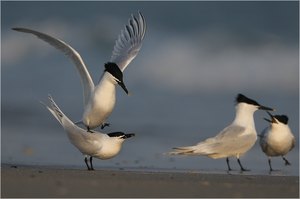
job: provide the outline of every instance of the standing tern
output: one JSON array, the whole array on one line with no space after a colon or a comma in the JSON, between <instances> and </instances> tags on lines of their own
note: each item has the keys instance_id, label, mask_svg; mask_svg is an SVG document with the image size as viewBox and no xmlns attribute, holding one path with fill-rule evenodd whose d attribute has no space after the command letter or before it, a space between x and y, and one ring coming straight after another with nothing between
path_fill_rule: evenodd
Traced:
<instances>
[{"instance_id":1,"label":"standing tern","mask_svg":"<svg viewBox=\"0 0 300 199\"><path fill-rule=\"evenodd\" d=\"M221 158L226 158L227 165L229 172L231 169L229 163L229 157L236 157L239 165L242 171L248 171L242 165L239 158L249 150L250 150L255 143L257 139L257 134L255 129L255 125L253 117L254 112L259 109L262 110L272 110L274 109L263 106L259 104L255 101L239 93L236 98L236 115L234 120L229 126L225 128L218 134L215 137L209 138L193 146L179 147L174 148L174 150L168 154L175 155L202 155L207 156L214 159Z\"/></svg>"},{"instance_id":2,"label":"standing tern","mask_svg":"<svg viewBox=\"0 0 300 199\"><path fill-rule=\"evenodd\" d=\"M84 160L86 164L88 170L94 170L92 162L93 157L98 158L103 160L112 158L118 154L121 149L123 143L126 139L131 137L136 134L126 134L122 132L116 132L105 134L96 131L93 133L86 133L86 130L83 129L74 124L60 109L53 100L51 96L48 96L50 104L49 106L44 104L46 107L58 121L62 126L67 133L67 135L71 143L85 156ZM88 163L88 162L90 162L90 167Z\"/></svg>"},{"instance_id":3,"label":"standing tern","mask_svg":"<svg viewBox=\"0 0 300 199\"><path fill-rule=\"evenodd\" d=\"M271 157L277 156L281 156L285 163L285 165L290 165L290 162L283 156L285 155L294 148L295 144L295 138L290 129L288 125L288 117L285 115L274 115L274 116L268 112L268 113L271 118L271 120L264 118L264 119L270 123L270 126L264 129L259 137L260 137L260 145L263 152L268 156L268 160L270 171L274 171L271 165Z\"/></svg>"},{"instance_id":4,"label":"standing tern","mask_svg":"<svg viewBox=\"0 0 300 199\"><path fill-rule=\"evenodd\" d=\"M128 95L128 91L123 81L123 72L131 61L136 57L141 48L146 29L146 23L143 15L139 12L136 18L133 14L118 37L115 44L110 61L104 64L104 72L98 84L94 85L93 81L82 58L78 52L65 42L43 33L33 30L25 28L13 28L13 30L26 33L30 33L36 36L40 39L48 43L62 52L73 61L79 73L83 87L84 103L84 110L82 118L82 122L86 127L88 132L93 132L89 130L102 125L103 129L106 124L105 121L111 113L115 105L116 97L116 84L120 85Z\"/></svg>"}]
</instances>

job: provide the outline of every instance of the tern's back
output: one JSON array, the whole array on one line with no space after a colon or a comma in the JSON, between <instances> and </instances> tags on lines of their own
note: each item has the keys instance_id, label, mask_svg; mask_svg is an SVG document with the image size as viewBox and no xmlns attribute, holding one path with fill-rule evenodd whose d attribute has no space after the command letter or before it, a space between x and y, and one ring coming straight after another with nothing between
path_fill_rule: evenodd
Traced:
<instances>
[{"instance_id":1,"label":"tern's back","mask_svg":"<svg viewBox=\"0 0 300 199\"><path fill-rule=\"evenodd\" d=\"M88 133L83 129L74 124L59 108L54 101L50 95L49 98L50 103L51 107L46 106L47 108L52 114L59 122L67 133L69 139L72 144L81 152L86 155L90 155L92 156L95 154L99 153L102 147L102 142L104 138L107 135L98 132L94 133Z\"/></svg>"},{"instance_id":2,"label":"tern's back","mask_svg":"<svg viewBox=\"0 0 300 199\"><path fill-rule=\"evenodd\" d=\"M251 132L247 132L247 131L251 131L251 129L246 129L245 127L233 125L231 125L227 127L220 133L215 137L209 139L207 140L211 140L207 143L207 141L201 142L198 144L204 146L210 150L210 154L208 156L212 158L222 158L235 156L239 156L247 152L255 144L257 137L255 133Z\"/></svg>"}]
</instances>

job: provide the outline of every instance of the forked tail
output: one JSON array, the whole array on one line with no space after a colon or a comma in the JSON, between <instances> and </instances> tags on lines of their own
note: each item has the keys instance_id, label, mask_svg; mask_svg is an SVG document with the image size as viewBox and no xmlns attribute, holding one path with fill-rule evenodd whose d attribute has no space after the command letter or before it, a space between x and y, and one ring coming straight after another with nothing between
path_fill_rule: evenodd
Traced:
<instances>
[{"instance_id":1,"label":"forked tail","mask_svg":"<svg viewBox=\"0 0 300 199\"><path fill-rule=\"evenodd\" d=\"M57 105L54 101L52 97L50 96L52 95L48 95L49 103L50 101L50 106L48 106L45 104L41 102L42 104L46 106L46 107L51 113L60 123L62 126L63 124L63 118L66 117L64 114Z\"/></svg>"},{"instance_id":2,"label":"forked tail","mask_svg":"<svg viewBox=\"0 0 300 199\"><path fill-rule=\"evenodd\" d=\"M201 142L196 145L192 146L178 147L172 148L175 149L168 154L173 155L203 155L208 156L214 158L215 154L216 156L217 154L215 151L215 147L218 147L218 143L215 142L214 139L209 138Z\"/></svg>"},{"instance_id":3,"label":"forked tail","mask_svg":"<svg viewBox=\"0 0 300 199\"><path fill-rule=\"evenodd\" d=\"M195 148L195 146L189 146L185 147L176 147L172 149L175 149L167 154L171 155L190 155L194 154Z\"/></svg>"}]
</instances>

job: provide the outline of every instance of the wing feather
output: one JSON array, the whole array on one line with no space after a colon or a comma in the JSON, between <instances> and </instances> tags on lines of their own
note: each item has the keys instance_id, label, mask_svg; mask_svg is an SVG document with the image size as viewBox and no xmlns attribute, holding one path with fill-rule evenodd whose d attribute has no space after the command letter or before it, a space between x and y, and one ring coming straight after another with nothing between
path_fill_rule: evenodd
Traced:
<instances>
[{"instance_id":1,"label":"wing feather","mask_svg":"<svg viewBox=\"0 0 300 199\"><path fill-rule=\"evenodd\" d=\"M69 45L63 41L55 38L44 33L43 33L33 30L25 28L13 28L13 30L26 33L30 33L36 36L40 39L46 42L62 52L73 61L74 65L75 64L81 78L82 86L83 84L84 101L84 105L86 105L94 89L94 84L90 75L79 53Z\"/></svg>"},{"instance_id":2,"label":"wing feather","mask_svg":"<svg viewBox=\"0 0 300 199\"><path fill-rule=\"evenodd\" d=\"M142 45L142 41L144 37L146 29L146 23L144 17L139 11L139 15L137 19L134 15L132 15L124 29L121 32L116 41L112 54L111 59L110 61L116 63L119 67L121 71L124 71L130 62L135 58L139 51Z\"/></svg>"}]
</instances>

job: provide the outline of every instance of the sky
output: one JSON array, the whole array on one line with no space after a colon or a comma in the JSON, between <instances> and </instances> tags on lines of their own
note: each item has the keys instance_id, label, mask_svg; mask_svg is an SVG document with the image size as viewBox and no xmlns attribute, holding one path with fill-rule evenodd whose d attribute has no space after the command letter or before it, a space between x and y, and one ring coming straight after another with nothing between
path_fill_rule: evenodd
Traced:
<instances>
[{"instance_id":1,"label":"sky","mask_svg":"<svg viewBox=\"0 0 300 199\"><path fill-rule=\"evenodd\" d=\"M95 82L98 82L103 70L104 63L109 60L117 37L131 15L141 11L146 18L147 30L141 51L124 72L124 81L132 96L127 95L118 87L116 107L109 120L116 125L111 129L141 130L146 128L149 136L164 134L168 137L170 133L178 140L173 144L180 144L183 130L185 142L191 142L195 137L202 139L219 131L234 118L234 98L240 92L264 105L276 108L279 114L287 114L290 118L290 126L298 136L299 128L299 5L297 1L290 2L271 1L263 2L258 1L169 2L118 2L83 2L79 1L73 2L9 2L1 1L1 80L2 128L35 130L56 125L54 120L49 121L49 114L39 106L38 101L45 100L50 92L56 101L72 120L79 120L82 113L82 90L78 75L73 65L63 54L47 44L31 35L13 31L12 27L25 27L37 30L59 38L68 43L80 53ZM268 125L261 119L267 114L259 113L257 117L257 132ZM19 122L20 129L15 125L15 121ZM203 130L207 133L199 136Z\"/></svg>"},{"instance_id":2,"label":"sky","mask_svg":"<svg viewBox=\"0 0 300 199\"><path fill-rule=\"evenodd\" d=\"M161 2L21 2L3 2L2 25L3 66L10 65L18 65L29 53L40 52L39 48L46 47L28 36L26 41L22 35L9 30L14 26L22 26L34 28L54 35L71 43L81 52L95 49L101 52L90 52L98 55L102 53L106 56L96 62L97 58L84 57L84 60L91 61L91 67L97 64L99 65L109 57L115 39L129 14L141 10L147 19L148 29L144 47L139 60L145 66L132 78L138 78L151 84L154 80L167 89L194 91L193 85L197 85L196 89L202 90L235 89L249 87L257 89L275 88L274 84L278 84L282 89L286 89L292 92L298 89L298 62L296 58L298 51L298 6L296 2ZM43 57L47 53L56 53L50 48L46 48ZM278 78L286 80L278 83ZM212 77L215 81L209 81ZM152 60L157 60L154 64ZM15 48L17 44L19 48Z\"/></svg>"}]
</instances>

